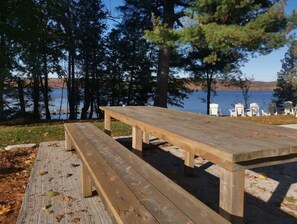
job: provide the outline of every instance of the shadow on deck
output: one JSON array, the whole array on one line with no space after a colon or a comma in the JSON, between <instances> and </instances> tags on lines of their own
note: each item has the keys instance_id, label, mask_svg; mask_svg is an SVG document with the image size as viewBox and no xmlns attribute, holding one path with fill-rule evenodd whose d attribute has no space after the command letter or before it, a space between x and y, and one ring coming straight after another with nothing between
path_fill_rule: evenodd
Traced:
<instances>
[{"instance_id":1,"label":"shadow on deck","mask_svg":"<svg viewBox=\"0 0 297 224\"><path fill-rule=\"evenodd\" d=\"M64 141L59 142L41 143L39 150L30 179L19 218L17 223L27 224L32 223L102 223L107 224L112 222L99 196L94 191L94 197L86 198L82 198L80 191L80 160L74 151L64 151ZM295 214L290 214L281 208L285 203L285 198L292 200L297 199L297 167L295 162L290 164L281 165L252 170L258 173L263 173L267 174L268 178L278 182L275 189L269 196L267 201L260 199L259 195L264 194L261 187L254 186L252 181L246 181L245 206L245 223L268 223L272 224L281 223L291 224L296 223L297 205L291 208ZM194 177L186 177L183 172L183 162L181 154L177 156L173 155L165 144L157 139L144 148L142 158L211 208L217 212L219 211L219 178L211 173L216 172L217 167L206 161L196 164ZM131 149L131 138L121 138L117 140L126 147ZM254 188L254 192L258 191L258 195L251 193L250 188ZM289 188L294 185L294 190L289 192ZM166 150L159 149L160 146ZM178 153L182 150L176 150ZM249 178L246 173L246 178Z\"/></svg>"}]
</instances>

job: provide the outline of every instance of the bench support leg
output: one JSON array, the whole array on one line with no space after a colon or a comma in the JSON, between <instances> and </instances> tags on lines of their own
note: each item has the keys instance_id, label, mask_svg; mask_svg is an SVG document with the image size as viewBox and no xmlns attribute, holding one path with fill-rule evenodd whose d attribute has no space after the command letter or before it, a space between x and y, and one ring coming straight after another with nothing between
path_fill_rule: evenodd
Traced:
<instances>
[{"instance_id":1,"label":"bench support leg","mask_svg":"<svg viewBox=\"0 0 297 224\"><path fill-rule=\"evenodd\" d=\"M187 176L193 176L194 172L194 161L195 155L189 152L185 151L184 169L184 174Z\"/></svg>"},{"instance_id":2,"label":"bench support leg","mask_svg":"<svg viewBox=\"0 0 297 224\"><path fill-rule=\"evenodd\" d=\"M109 135L111 135L111 118L105 111L104 126L104 132Z\"/></svg>"},{"instance_id":3,"label":"bench support leg","mask_svg":"<svg viewBox=\"0 0 297 224\"><path fill-rule=\"evenodd\" d=\"M71 140L67 132L65 130L65 149L68 151L72 150L72 147Z\"/></svg>"},{"instance_id":4,"label":"bench support leg","mask_svg":"<svg viewBox=\"0 0 297 224\"><path fill-rule=\"evenodd\" d=\"M145 132L143 132L143 141L145 144L149 144L149 137L150 137L149 133Z\"/></svg>"},{"instance_id":5,"label":"bench support leg","mask_svg":"<svg viewBox=\"0 0 297 224\"><path fill-rule=\"evenodd\" d=\"M87 170L84 164L82 164L82 180L81 178L82 182L82 193L83 197L88 197L92 196L92 183L90 178L87 172Z\"/></svg>"},{"instance_id":6,"label":"bench support leg","mask_svg":"<svg viewBox=\"0 0 297 224\"><path fill-rule=\"evenodd\" d=\"M132 144L133 152L140 156L142 155L142 139L143 135L141 129L140 129L136 127L132 127Z\"/></svg>"},{"instance_id":7,"label":"bench support leg","mask_svg":"<svg viewBox=\"0 0 297 224\"><path fill-rule=\"evenodd\" d=\"M227 219L233 223L243 223L244 205L244 180L245 174L244 170L231 172L222 168L220 170L220 214Z\"/></svg>"}]
</instances>

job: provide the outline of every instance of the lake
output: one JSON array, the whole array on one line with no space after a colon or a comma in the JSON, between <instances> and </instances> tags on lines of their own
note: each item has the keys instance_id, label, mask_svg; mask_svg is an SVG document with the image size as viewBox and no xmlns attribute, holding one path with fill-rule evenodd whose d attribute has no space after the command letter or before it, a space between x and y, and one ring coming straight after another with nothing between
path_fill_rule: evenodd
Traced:
<instances>
[{"instance_id":1,"label":"lake","mask_svg":"<svg viewBox=\"0 0 297 224\"><path fill-rule=\"evenodd\" d=\"M211 102L219 104L219 108L222 110L222 115L230 115L229 109L234 108L235 103L240 103L244 104L243 96L241 91L231 91L221 90L223 91L218 91L216 96L212 98ZM206 114L207 110L206 103L203 103L201 99L206 99L206 93L201 91L193 92L189 97L189 98L184 100L184 108L170 107L176 109L181 109L186 111L199 113ZM260 110L262 109L267 112L268 105L271 101L273 97L273 91L249 91L250 96L248 102L249 103L256 102L259 104Z\"/></svg>"},{"instance_id":2,"label":"lake","mask_svg":"<svg viewBox=\"0 0 297 224\"><path fill-rule=\"evenodd\" d=\"M232 91L220 90L222 91L217 91L217 95L212 98L212 103L218 103L223 115L229 115L229 109L234 108L234 104L239 102L244 103L243 97L241 91ZM189 95L188 98L184 100L184 107L182 108L177 107L173 106L169 106L169 108L182 110L192 112L206 114L207 110L206 107L206 103L203 103L201 99L205 99L207 94L202 91L196 91ZM269 103L270 103L273 96L273 91L250 91L250 97L248 101L249 103L256 102L259 104L260 108L266 111ZM62 89L53 89L52 96L53 100L51 110L58 109L61 103L61 99ZM63 98L62 103L62 108L66 110L67 100L67 90L64 90ZM65 119L65 115L60 118ZM53 118L57 118L59 116L53 116Z\"/></svg>"}]
</instances>

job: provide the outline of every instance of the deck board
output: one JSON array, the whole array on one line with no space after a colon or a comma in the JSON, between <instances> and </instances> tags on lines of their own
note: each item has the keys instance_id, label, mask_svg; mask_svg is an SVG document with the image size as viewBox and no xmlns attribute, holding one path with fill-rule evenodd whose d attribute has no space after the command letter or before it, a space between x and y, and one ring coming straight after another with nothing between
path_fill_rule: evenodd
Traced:
<instances>
[{"instance_id":1,"label":"deck board","mask_svg":"<svg viewBox=\"0 0 297 224\"><path fill-rule=\"evenodd\" d=\"M102 223L107 224L113 222L106 210L102 201L98 195L88 198L82 198L80 190L81 190L80 181L81 163L79 157L72 151L66 151L64 148L64 141L59 142L45 143L41 143L34 166L32 170L31 175L17 223L21 224L38 223ZM52 196L50 192L57 192L58 195ZM52 205L48 209L44 209L47 205Z\"/></svg>"}]
</instances>

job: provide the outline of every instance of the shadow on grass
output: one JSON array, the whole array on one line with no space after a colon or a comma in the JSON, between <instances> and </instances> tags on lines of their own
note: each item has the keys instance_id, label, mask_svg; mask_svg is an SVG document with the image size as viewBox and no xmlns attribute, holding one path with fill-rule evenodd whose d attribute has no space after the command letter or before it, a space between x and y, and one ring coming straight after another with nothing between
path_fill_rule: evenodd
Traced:
<instances>
[{"instance_id":1,"label":"shadow on grass","mask_svg":"<svg viewBox=\"0 0 297 224\"><path fill-rule=\"evenodd\" d=\"M26 169L22 168L17 168L13 167L3 168L0 167L0 174L3 174L4 175L17 173L22 171Z\"/></svg>"}]
</instances>

